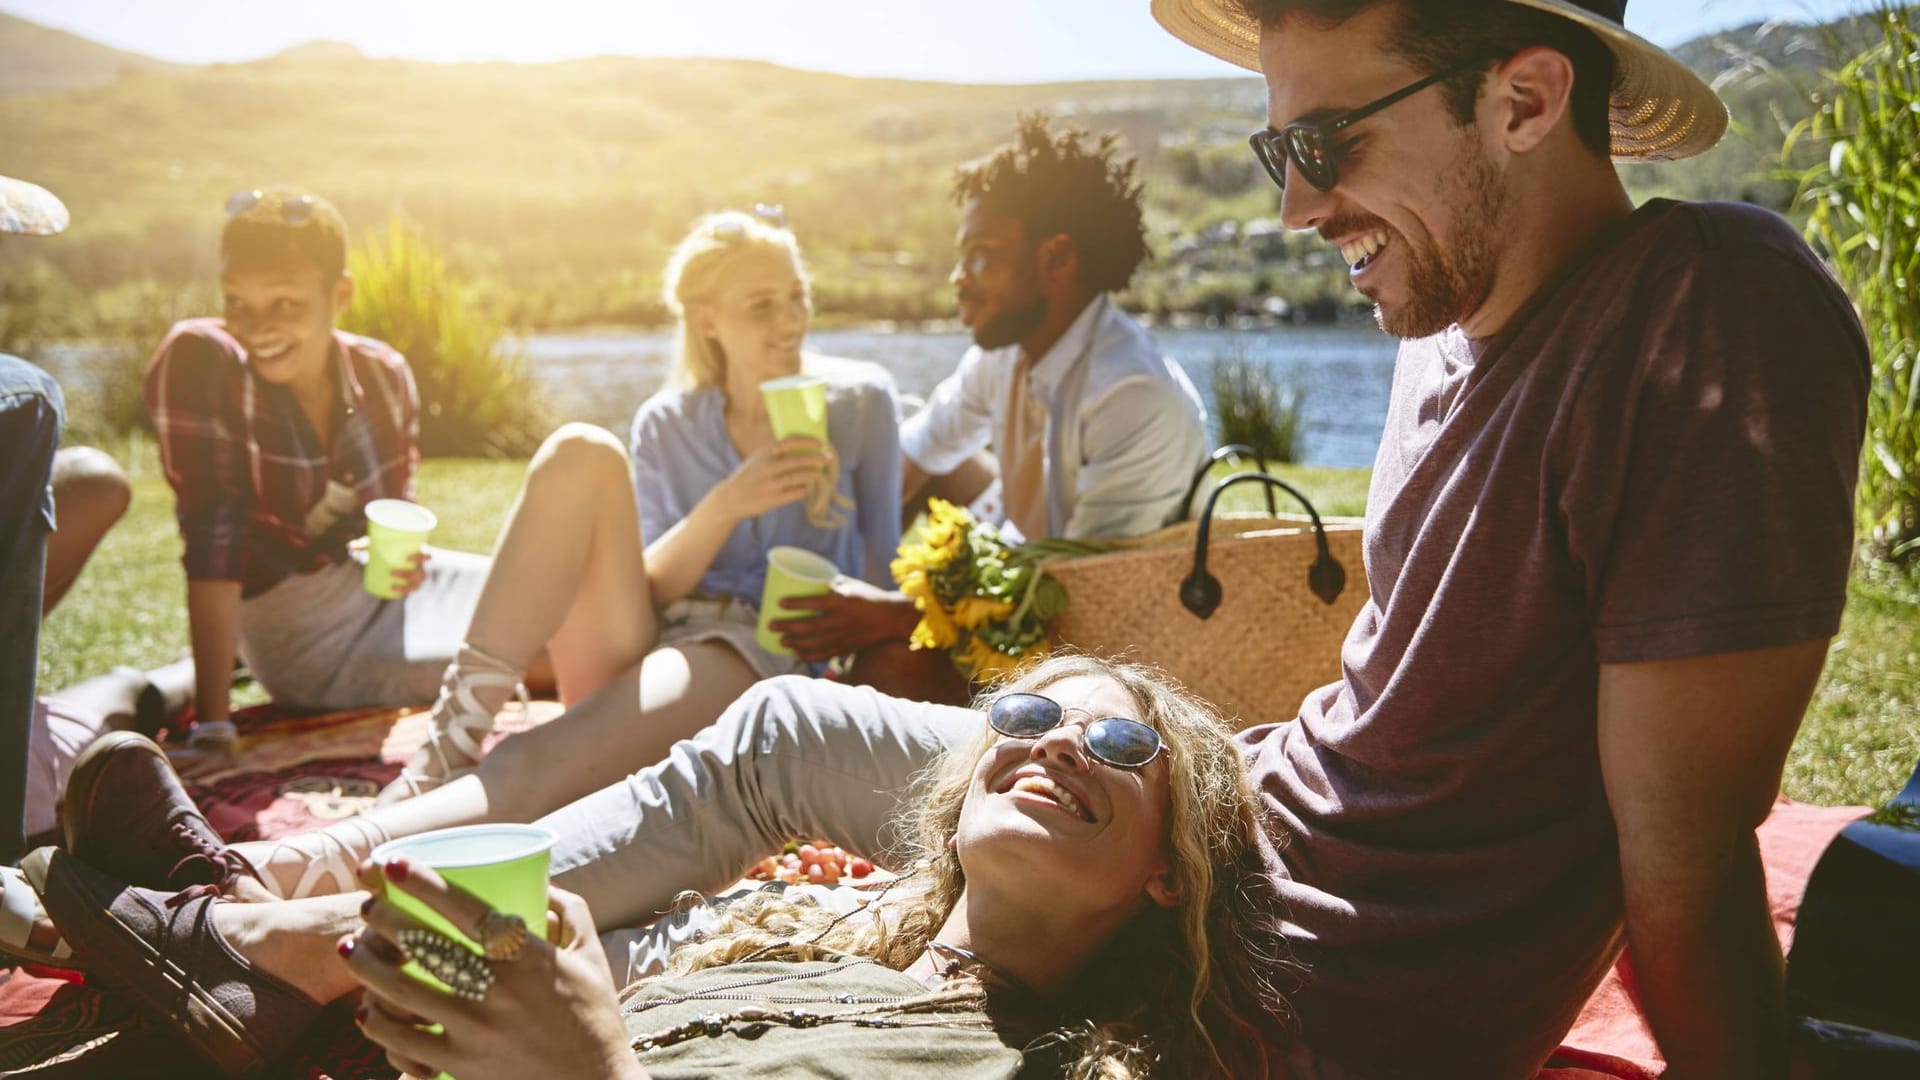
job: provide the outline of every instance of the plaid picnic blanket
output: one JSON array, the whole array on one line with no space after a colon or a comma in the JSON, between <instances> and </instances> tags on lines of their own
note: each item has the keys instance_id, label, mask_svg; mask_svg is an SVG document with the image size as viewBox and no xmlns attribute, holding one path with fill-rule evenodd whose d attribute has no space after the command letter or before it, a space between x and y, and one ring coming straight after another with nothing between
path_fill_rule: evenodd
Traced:
<instances>
[{"instance_id":1,"label":"plaid picnic blanket","mask_svg":"<svg viewBox=\"0 0 1920 1080\"><path fill-rule=\"evenodd\" d=\"M230 841L269 839L324 825L364 810L426 736L424 710L371 709L321 715L293 714L266 704L237 713L236 768L187 787L212 824ZM0 1075L18 1069L36 1080L70 1077L171 1078L203 1074L206 1065L168 1033L154 1028L111 995L90 987L78 973L29 966L0 970ZM306 1080L383 1080L396 1076L381 1051L357 1032L349 1004L329 1010L275 1075ZM557 703L536 702L528 715L514 707L502 714L494 740L552 718L560 712Z\"/></svg>"}]
</instances>

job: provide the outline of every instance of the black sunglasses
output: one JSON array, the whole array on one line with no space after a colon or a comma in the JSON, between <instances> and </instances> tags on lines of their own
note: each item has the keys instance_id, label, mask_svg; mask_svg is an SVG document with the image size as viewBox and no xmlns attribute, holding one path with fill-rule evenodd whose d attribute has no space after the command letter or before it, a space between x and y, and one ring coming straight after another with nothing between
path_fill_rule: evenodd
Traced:
<instances>
[{"instance_id":1,"label":"black sunglasses","mask_svg":"<svg viewBox=\"0 0 1920 1080\"><path fill-rule=\"evenodd\" d=\"M1154 728L1134 720L1117 717L1105 717L1092 720L1083 729L1083 742L1088 754L1106 764L1121 769L1141 769L1155 759L1164 748L1160 735ZM1051 699L1035 693L1009 693L996 698L988 710L989 724L994 731L1009 738L1036 739L1059 725L1066 714L1063 707Z\"/></svg>"},{"instance_id":2,"label":"black sunglasses","mask_svg":"<svg viewBox=\"0 0 1920 1080\"><path fill-rule=\"evenodd\" d=\"M1284 191L1287 184L1287 168L1289 160L1314 187L1323 192L1330 191L1338 184L1339 164L1350 144L1334 140L1337 133L1439 82L1479 65L1475 62L1456 66L1426 77L1374 101L1328 119L1295 121L1276 131L1269 126L1250 135L1250 145L1271 179Z\"/></svg>"},{"instance_id":3,"label":"black sunglasses","mask_svg":"<svg viewBox=\"0 0 1920 1080\"><path fill-rule=\"evenodd\" d=\"M284 224L296 228L311 220L315 212L315 200L311 194L303 194L295 198L283 199L279 207L279 216ZM225 202L225 211L228 217L234 217L247 212L265 200L266 196L259 188L234 192Z\"/></svg>"}]
</instances>

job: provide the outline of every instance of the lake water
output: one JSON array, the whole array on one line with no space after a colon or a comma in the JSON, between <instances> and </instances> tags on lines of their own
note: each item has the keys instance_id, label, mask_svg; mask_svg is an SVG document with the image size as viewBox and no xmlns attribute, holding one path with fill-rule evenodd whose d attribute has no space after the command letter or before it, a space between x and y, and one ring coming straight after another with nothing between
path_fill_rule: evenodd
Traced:
<instances>
[{"instance_id":1,"label":"lake water","mask_svg":"<svg viewBox=\"0 0 1920 1080\"><path fill-rule=\"evenodd\" d=\"M1307 464L1340 467L1370 467L1384 422L1396 343L1369 325L1232 329L1160 328L1153 332L1162 349L1180 361L1212 411L1211 377L1215 363L1240 357L1269 367L1282 385L1302 392L1300 459ZM664 382L671 341L668 330L536 334L516 341L559 418L599 423L625 436L634 408ZM853 330L824 330L809 335L809 348L817 352L872 361L891 371L903 393L924 397L951 372L970 343L964 332ZM40 358L72 394L91 387L98 377L92 361L103 355L99 345L73 344L46 349Z\"/></svg>"},{"instance_id":2,"label":"lake water","mask_svg":"<svg viewBox=\"0 0 1920 1080\"><path fill-rule=\"evenodd\" d=\"M1300 457L1307 464L1342 467L1371 466L1386 414L1396 343L1370 325L1231 329L1158 328L1153 332L1162 349L1180 361L1211 409L1211 377L1214 364L1239 357L1271 367L1283 386L1296 386L1303 392ZM672 340L667 330L608 333L540 334L520 340L520 345L560 416L600 423L624 435L635 406L663 383ZM965 333L860 329L818 331L808 336L810 350L874 362L891 370L902 392L923 397L953 370L970 341Z\"/></svg>"}]
</instances>

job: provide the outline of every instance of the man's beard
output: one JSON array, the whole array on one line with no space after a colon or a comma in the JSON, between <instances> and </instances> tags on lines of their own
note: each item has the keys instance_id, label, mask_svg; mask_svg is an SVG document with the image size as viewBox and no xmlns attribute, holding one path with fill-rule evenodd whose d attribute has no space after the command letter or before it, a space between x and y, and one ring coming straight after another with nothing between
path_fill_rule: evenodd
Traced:
<instances>
[{"instance_id":1,"label":"man's beard","mask_svg":"<svg viewBox=\"0 0 1920 1080\"><path fill-rule=\"evenodd\" d=\"M1495 233L1505 215L1508 192L1502 178L1484 153L1475 151L1462 174L1453 201L1461 208L1451 223L1449 244L1437 249L1418 249L1402 234L1400 247L1407 260L1407 301L1393 310L1376 303L1376 321L1385 332L1400 339L1429 337L1465 319L1481 307L1492 290L1498 259L1494 243Z\"/></svg>"},{"instance_id":2,"label":"man's beard","mask_svg":"<svg viewBox=\"0 0 1920 1080\"><path fill-rule=\"evenodd\" d=\"M991 319L977 325L973 331L974 342L983 349L992 350L1014 345L1035 332L1045 320L1047 309L1044 297L1036 296L1027 302L1010 307Z\"/></svg>"}]
</instances>

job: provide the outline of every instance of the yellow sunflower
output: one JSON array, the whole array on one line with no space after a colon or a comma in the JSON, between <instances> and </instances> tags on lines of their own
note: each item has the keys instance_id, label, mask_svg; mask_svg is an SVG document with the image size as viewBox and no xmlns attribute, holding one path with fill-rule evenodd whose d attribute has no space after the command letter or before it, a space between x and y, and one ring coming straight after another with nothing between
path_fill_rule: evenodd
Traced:
<instances>
[{"instance_id":1,"label":"yellow sunflower","mask_svg":"<svg viewBox=\"0 0 1920 1080\"><path fill-rule=\"evenodd\" d=\"M1015 605L1009 601L974 595L959 598L953 609L954 620L964 629L973 630L989 623L996 622L1011 615L1015 609Z\"/></svg>"}]
</instances>

